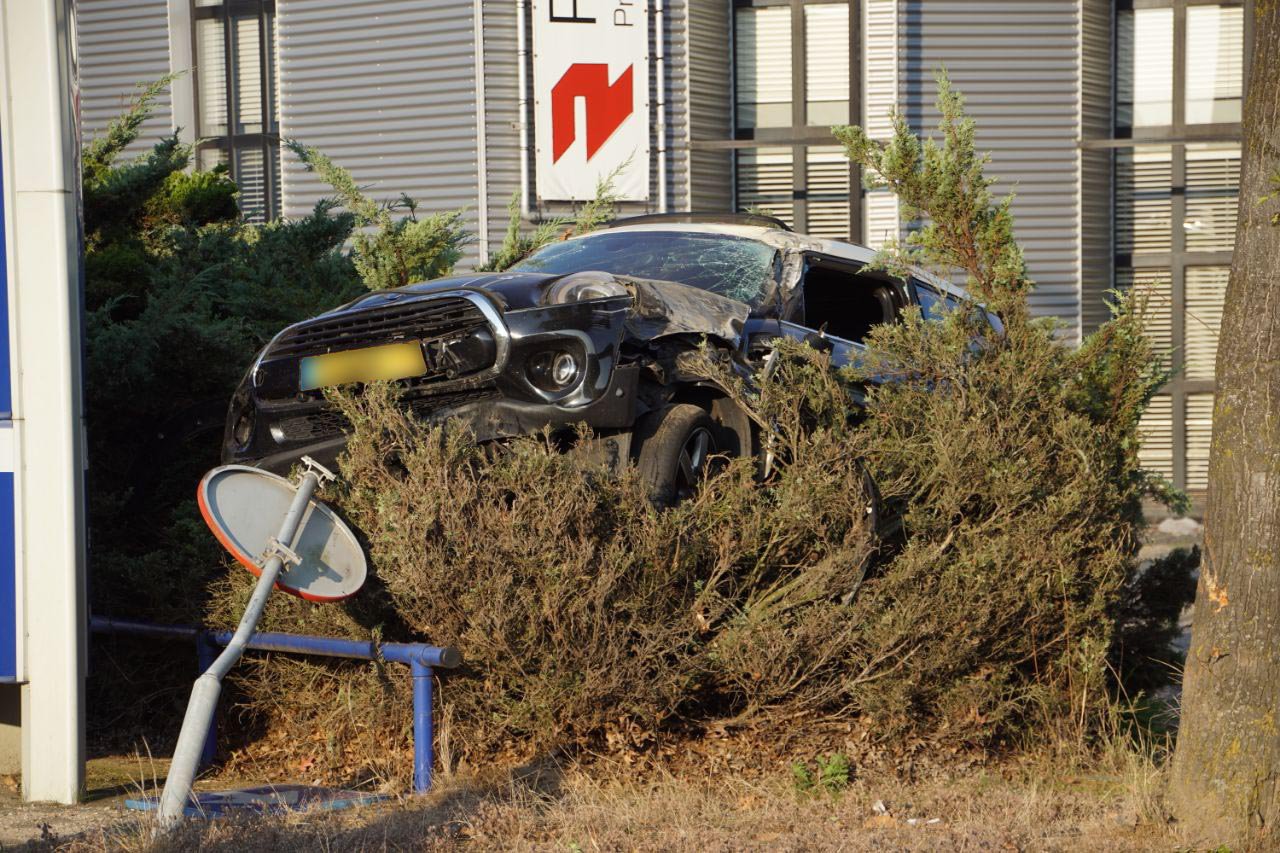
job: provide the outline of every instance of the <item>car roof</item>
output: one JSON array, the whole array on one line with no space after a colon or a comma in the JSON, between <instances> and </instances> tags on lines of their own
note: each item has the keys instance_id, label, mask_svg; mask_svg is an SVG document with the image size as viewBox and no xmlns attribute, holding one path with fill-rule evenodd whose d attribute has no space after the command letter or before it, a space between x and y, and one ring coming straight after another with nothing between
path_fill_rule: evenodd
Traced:
<instances>
[{"instance_id":1,"label":"car roof","mask_svg":"<svg viewBox=\"0 0 1280 853\"><path fill-rule=\"evenodd\" d=\"M679 232L695 234L715 234L753 239L778 247L818 253L863 264L871 262L876 256L877 250L862 245L828 238L816 237L765 225L728 222L638 222L630 225L624 220L610 226L608 233L626 233ZM962 299L971 298L965 289L917 267L911 267L913 275L946 294ZM601 232L590 232L569 239L581 239Z\"/></svg>"}]
</instances>

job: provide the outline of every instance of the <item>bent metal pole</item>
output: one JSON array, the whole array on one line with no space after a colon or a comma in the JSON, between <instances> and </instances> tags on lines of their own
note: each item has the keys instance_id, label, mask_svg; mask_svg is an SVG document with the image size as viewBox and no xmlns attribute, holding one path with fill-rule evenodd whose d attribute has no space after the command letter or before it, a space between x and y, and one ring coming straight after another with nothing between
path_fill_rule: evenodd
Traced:
<instances>
[{"instance_id":1,"label":"bent metal pole","mask_svg":"<svg viewBox=\"0 0 1280 853\"><path fill-rule=\"evenodd\" d=\"M173 825L183 816L221 690L222 679L240 658L260 619L267 600L286 559L296 564L297 558L287 546L294 539L305 510L321 478L314 470L308 470L302 477L276 538L268 548L268 555L249 603L230 642L214 662L195 682L160 802L159 816L162 824Z\"/></svg>"}]
</instances>

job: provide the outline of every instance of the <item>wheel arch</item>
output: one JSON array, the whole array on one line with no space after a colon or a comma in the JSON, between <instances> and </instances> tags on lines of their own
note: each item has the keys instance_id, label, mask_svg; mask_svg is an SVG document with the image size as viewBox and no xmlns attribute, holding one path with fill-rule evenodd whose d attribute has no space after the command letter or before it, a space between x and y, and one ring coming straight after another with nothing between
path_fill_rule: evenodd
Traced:
<instances>
[{"instance_id":1,"label":"wheel arch","mask_svg":"<svg viewBox=\"0 0 1280 853\"><path fill-rule=\"evenodd\" d=\"M685 403L696 405L705 410L721 429L720 446L738 456L754 456L758 448L758 432L752 420L739 404L717 383L705 381L681 383L676 387L670 401L672 404Z\"/></svg>"}]
</instances>

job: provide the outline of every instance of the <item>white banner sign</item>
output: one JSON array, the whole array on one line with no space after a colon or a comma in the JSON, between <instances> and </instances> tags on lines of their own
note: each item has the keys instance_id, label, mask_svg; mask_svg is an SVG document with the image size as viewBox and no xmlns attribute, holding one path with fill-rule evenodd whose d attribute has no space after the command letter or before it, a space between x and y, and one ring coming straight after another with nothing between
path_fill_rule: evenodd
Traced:
<instances>
[{"instance_id":1,"label":"white banner sign","mask_svg":"<svg viewBox=\"0 0 1280 853\"><path fill-rule=\"evenodd\" d=\"M533 66L537 191L538 199L579 201L594 198L598 181L619 169L613 186L623 201L649 199L649 123L648 0L533 0Z\"/></svg>"}]
</instances>

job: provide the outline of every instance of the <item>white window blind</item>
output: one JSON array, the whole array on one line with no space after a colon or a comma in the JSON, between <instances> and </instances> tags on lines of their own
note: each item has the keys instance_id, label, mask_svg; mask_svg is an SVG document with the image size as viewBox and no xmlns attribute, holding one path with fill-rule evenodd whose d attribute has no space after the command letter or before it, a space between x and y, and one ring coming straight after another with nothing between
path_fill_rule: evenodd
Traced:
<instances>
[{"instance_id":1,"label":"white window blind","mask_svg":"<svg viewBox=\"0 0 1280 853\"><path fill-rule=\"evenodd\" d=\"M201 136L219 136L226 134L227 124L226 62L223 21L215 19L204 19L196 22L196 55L199 107L199 132Z\"/></svg>"},{"instance_id":2,"label":"white window blind","mask_svg":"<svg viewBox=\"0 0 1280 853\"><path fill-rule=\"evenodd\" d=\"M1243 74L1244 9L1239 6L1188 6L1186 13L1186 122L1191 123L1234 123L1241 121L1241 101Z\"/></svg>"},{"instance_id":3,"label":"white window blind","mask_svg":"<svg viewBox=\"0 0 1280 853\"><path fill-rule=\"evenodd\" d=\"M1144 469L1157 473L1171 480L1173 476L1173 455L1172 402L1168 395L1156 395L1141 418L1138 429L1141 441L1138 453L1139 463Z\"/></svg>"},{"instance_id":4,"label":"white window blind","mask_svg":"<svg viewBox=\"0 0 1280 853\"><path fill-rule=\"evenodd\" d=\"M843 240L850 240L851 171L850 162L843 149L837 146L816 146L806 149L807 221L804 230L809 234Z\"/></svg>"},{"instance_id":5,"label":"white window blind","mask_svg":"<svg viewBox=\"0 0 1280 853\"><path fill-rule=\"evenodd\" d=\"M792 99L791 11L789 7L737 8L735 16L735 78L738 126L745 128L791 126Z\"/></svg>"},{"instance_id":6,"label":"white window blind","mask_svg":"<svg viewBox=\"0 0 1280 853\"><path fill-rule=\"evenodd\" d=\"M1186 248L1190 251L1229 251L1234 247L1240 168L1240 150L1238 145L1202 144L1187 144L1186 149L1186 218L1183 226L1186 233Z\"/></svg>"},{"instance_id":7,"label":"white window blind","mask_svg":"<svg viewBox=\"0 0 1280 853\"><path fill-rule=\"evenodd\" d=\"M791 224L794 218L792 153L790 148L740 149L737 154L737 203L740 210L749 210L775 216Z\"/></svg>"},{"instance_id":8,"label":"white window blind","mask_svg":"<svg viewBox=\"0 0 1280 853\"><path fill-rule=\"evenodd\" d=\"M1116 96L1116 119L1119 126L1161 126L1172 124L1173 70L1173 8L1145 8L1133 10L1121 10L1117 13Z\"/></svg>"},{"instance_id":9,"label":"white window blind","mask_svg":"<svg viewBox=\"0 0 1280 853\"><path fill-rule=\"evenodd\" d=\"M1115 202L1116 252L1120 254L1169 252L1171 248L1171 189L1172 171L1171 149L1167 146L1137 146L1117 151L1115 166Z\"/></svg>"},{"instance_id":10,"label":"white window blind","mask_svg":"<svg viewBox=\"0 0 1280 853\"><path fill-rule=\"evenodd\" d=\"M1214 401L1214 395L1210 393L1193 393L1186 396L1186 431L1185 435L1186 447L1186 489L1193 491L1202 491L1207 488Z\"/></svg>"},{"instance_id":11,"label":"white window blind","mask_svg":"<svg viewBox=\"0 0 1280 853\"><path fill-rule=\"evenodd\" d=\"M886 189L879 189L865 192L865 241L867 246L877 250L883 247L886 241L898 237L899 229L899 222L897 197Z\"/></svg>"},{"instance_id":12,"label":"white window blind","mask_svg":"<svg viewBox=\"0 0 1280 853\"><path fill-rule=\"evenodd\" d=\"M260 133L263 129L262 79L261 68L262 54L258 17L234 18L232 54L235 58L235 83L238 133Z\"/></svg>"},{"instance_id":13,"label":"white window blind","mask_svg":"<svg viewBox=\"0 0 1280 853\"><path fill-rule=\"evenodd\" d=\"M266 177L263 150L257 147L237 149L235 155L235 179L240 192L239 202L243 216L249 222L264 222L266 217L265 203Z\"/></svg>"},{"instance_id":14,"label":"white window blind","mask_svg":"<svg viewBox=\"0 0 1280 853\"><path fill-rule=\"evenodd\" d=\"M1214 379L1216 355L1224 300L1229 274L1229 266L1198 266L1185 269L1186 305L1184 314L1185 374L1189 379Z\"/></svg>"},{"instance_id":15,"label":"white window blind","mask_svg":"<svg viewBox=\"0 0 1280 853\"><path fill-rule=\"evenodd\" d=\"M1116 273L1116 289L1123 291L1133 290L1143 306L1143 315L1145 322L1145 332L1157 353L1166 358L1172 357L1172 299L1171 274L1168 269L1145 269L1117 268Z\"/></svg>"},{"instance_id":16,"label":"white window blind","mask_svg":"<svg viewBox=\"0 0 1280 853\"><path fill-rule=\"evenodd\" d=\"M897 29L897 0L864 0L863 70L864 74L864 125L869 135L877 139L887 139L892 133L890 114L897 103L897 78L898 60Z\"/></svg>"},{"instance_id":17,"label":"white window blind","mask_svg":"<svg viewBox=\"0 0 1280 853\"><path fill-rule=\"evenodd\" d=\"M804 7L806 60L806 98L807 124L816 126L848 123L849 119L850 77L849 8L846 3L811 5Z\"/></svg>"}]
</instances>

